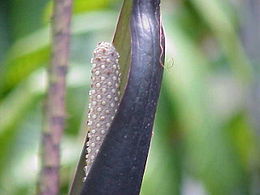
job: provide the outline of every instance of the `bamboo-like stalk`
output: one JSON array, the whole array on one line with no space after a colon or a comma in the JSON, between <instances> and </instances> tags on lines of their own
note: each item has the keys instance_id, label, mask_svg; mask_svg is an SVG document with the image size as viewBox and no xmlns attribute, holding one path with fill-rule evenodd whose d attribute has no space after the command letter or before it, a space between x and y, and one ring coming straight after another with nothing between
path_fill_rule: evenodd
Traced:
<instances>
[{"instance_id":1,"label":"bamboo-like stalk","mask_svg":"<svg viewBox=\"0 0 260 195\"><path fill-rule=\"evenodd\" d=\"M59 192L59 177L60 155L60 143L64 128L64 123L66 115L65 106L66 76L68 66L69 50L70 28L72 0L54 0L52 31L52 52L51 63L48 72L48 86L47 97L45 107L45 117L42 136L42 166L39 185L39 194L44 195L57 195Z\"/></svg>"}]
</instances>

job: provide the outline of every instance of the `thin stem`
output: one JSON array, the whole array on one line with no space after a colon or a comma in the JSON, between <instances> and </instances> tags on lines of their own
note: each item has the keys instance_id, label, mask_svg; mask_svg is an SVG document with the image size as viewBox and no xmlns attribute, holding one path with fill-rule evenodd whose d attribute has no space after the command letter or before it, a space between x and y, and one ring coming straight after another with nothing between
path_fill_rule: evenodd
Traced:
<instances>
[{"instance_id":1,"label":"thin stem","mask_svg":"<svg viewBox=\"0 0 260 195\"><path fill-rule=\"evenodd\" d=\"M68 66L69 50L70 28L71 14L72 0L54 0L52 31L52 57L48 75L48 89L45 110L45 118L42 137L42 168L40 177L39 194L44 195L57 195L59 192L59 176L60 154L60 143L64 128L64 123L66 115L65 106L66 76Z\"/></svg>"}]
</instances>

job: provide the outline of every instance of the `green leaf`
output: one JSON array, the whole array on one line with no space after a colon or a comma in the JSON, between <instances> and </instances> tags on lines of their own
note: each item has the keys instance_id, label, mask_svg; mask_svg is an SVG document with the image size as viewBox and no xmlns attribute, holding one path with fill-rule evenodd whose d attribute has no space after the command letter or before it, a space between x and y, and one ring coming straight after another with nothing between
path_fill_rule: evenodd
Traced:
<instances>
[{"instance_id":1,"label":"green leaf","mask_svg":"<svg viewBox=\"0 0 260 195\"><path fill-rule=\"evenodd\" d=\"M248 59L247 59L242 47L241 43L237 35L234 24L232 22L232 17L230 17L230 8L227 1L219 0L203 1L205 0L192 0L192 2L197 9L199 13L208 24L217 39L221 45L223 50L225 53L230 63L229 63L232 70L237 78L246 83L250 82L252 78L252 68L249 63Z\"/></svg>"},{"instance_id":2,"label":"green leaf","mask_svg":"<svg viewBox=\"0 0 260 195\"><path fill-rule=\"evenodd\" d=\"M20 39L13 44L9 50L8 56L6 62L7 65L5 69L0 69L0 98L4 94L9 91L22 81L26 79L33 71L49 63L50 41L49 34L50 30L48 26L44 28L36 31L23 38ZM94 32L98 30L102 31L110 28L113 26L112 22L115 17L111 12L108 11L101 14L98 12L93 12L85 14L81 14L73 17L72 24L72 32L73 36ZM91 25L87 25L94 20L98 20L101 22ZM102 20L103 16L108 20Z\"/></svg>"},{"instance_id":3,"label":"green leaf","mask_svg":"<svg viewBox=\"0 0 260 195\"><path fill-rule=\"evenodd\" d=\"M176 99L178 107L179 117L185 131L185 142L187 150L188 165L190 168L190 172L203 181L206 188L210 194L222 194L245 193L248 188L243 169L241 169L240 163L237 159L236 153L234 153L234 148L230 143L230 141L221 127L221 122L210 108L211 104L209 93L207 86L207 78L209 71L207 61L200 51L189 37L179 28L179 24L174 20L173 24L168 24L166 30L167 34L171 37L168 41L170 56L174 56L175 65L172 70L166 72L165 76L167 88L172 99ZM173 53L173 46L176 50Z\"/></svg>"}]
</instances>

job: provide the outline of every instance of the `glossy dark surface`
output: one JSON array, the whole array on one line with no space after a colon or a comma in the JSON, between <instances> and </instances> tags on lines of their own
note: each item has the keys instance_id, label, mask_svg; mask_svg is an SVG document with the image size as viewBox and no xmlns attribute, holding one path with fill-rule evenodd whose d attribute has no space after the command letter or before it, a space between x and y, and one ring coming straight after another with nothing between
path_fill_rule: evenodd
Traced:
<instances>
[{"instance_id":1,"label":"glossy dark surface","mask_svg":"<svg viewBox=\"0 0 260 195\"><path fill-rule=\"evenodd\" d=\"M100 194L139 194L150 143L155 113L160 90L163 70L164 53L164 38L161 31L159 7L159 1L147 0L136 0L133 4L133 12L131 20L131 34L132 38L131 61L131 66L127 86L117 114L111 126L110 131L105 139L100 151L86 180L85 185L81 194L95 195Z\"/></svg>"}]
</instances>

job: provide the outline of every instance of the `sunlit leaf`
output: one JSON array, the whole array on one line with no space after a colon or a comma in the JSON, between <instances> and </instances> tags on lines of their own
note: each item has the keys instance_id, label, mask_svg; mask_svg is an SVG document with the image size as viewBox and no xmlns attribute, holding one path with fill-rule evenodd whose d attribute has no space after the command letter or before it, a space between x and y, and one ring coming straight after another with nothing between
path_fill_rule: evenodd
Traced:
<instances>
[{"instance_id":1,"label":"sunlit leaf","mask_svg":"<svg viewBox=\"0 0 260 195\"><path fill-rule=\"evenodd\" d=\"M171 46L169 50L170 55L174 57L175 65L172 71L168 71L165 76L167 84L166 84L172 98L177 99L180 119L185 130L185 141L187 146L188 165L192 174L194 174L203 181L206 188L211 194L231 194L235 191L240 191L244 192L248 189L245 178L244 171L241 169L239 161L235 160L237 158L229 142L229 139L221 127L220 122L214 113L210 109L210 100L207 87L207 76L209 72L207 61L199 51L194 43L178 27L178 23L176 22L166 28L166 29L171 38L167 40Z\"/></svg>"}]
</instances>

